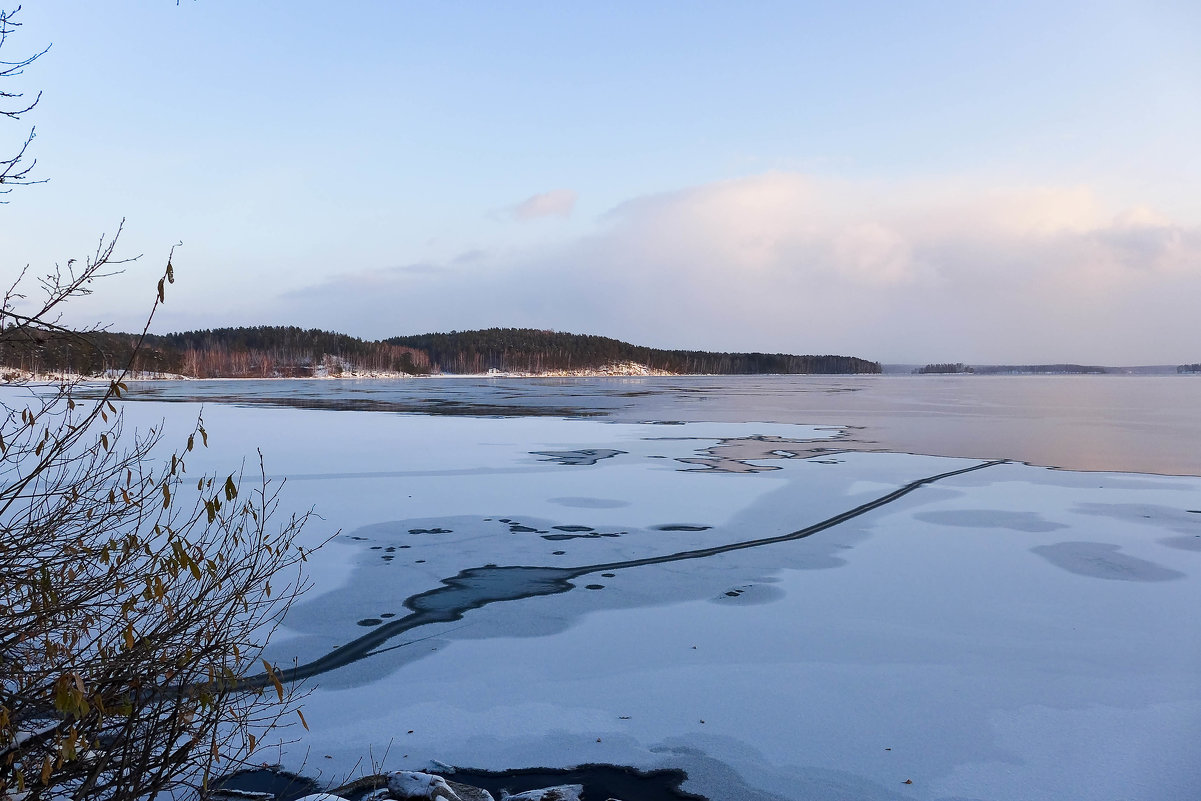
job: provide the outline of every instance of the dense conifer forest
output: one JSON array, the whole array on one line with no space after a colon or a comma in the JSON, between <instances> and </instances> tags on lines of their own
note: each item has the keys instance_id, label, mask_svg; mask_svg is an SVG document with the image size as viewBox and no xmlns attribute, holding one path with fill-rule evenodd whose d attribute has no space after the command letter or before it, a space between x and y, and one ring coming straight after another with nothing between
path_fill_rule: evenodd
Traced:
<instances>
[{"instance_id":1,"label":"dense conifer forest","mask_svg":"<svg viewBox=\"0 0 1201 801\"><path fill-rule=\"evenodd\" d=\"M975 369L962 363L936 363L934 364L928 364L922 367L912 370L913 374L951 374L974 373Z\"/></svg>"},{"instance_id":2,"label":"dense conifer forest","mask_svg":"<svg viewBox=\"0 0 1201 801\"><path fill-rule=\"evenodd\" d=\"M655 370L681 374L880 373L880 364L853 357L750 353L721 353L646 348L604 337L524 329L494 329L401 337L372 342L328 331L277 326L216 329L147 336L139 351L137 335L105 332L69 333L39 330L25 338L0 344L0 366L35 373L68 372L93 376L131 364L136 372L175 374L201 378L222 377L302 377L320 375L395 373L414 375L449 373L592 371L616 364L635 363Z\"/></svg>"},{"instance_id":3,"label":"dense conifer forest","mask_svg":"<svg viewBox=\"0 0 1201 801\"><path fill-rule=\"evenodd\" d=\"M981 374L1106 374L1110 371L1106 367L1074 364L1043 364L1041 365L987 365L974 367L975 372Z\"/></svg>"},{"instance_id":4,"label":"dense conifer forest","mask_svg":"<svg viewBox=\"0 0 1201 801\"><path fill-rule=\"evenodd\" d=\"M592 370L618 363L637 363L652 369L683 374L880 373L880 364L853 357L750 353L727 353L658 349L640 346L605 337L529 329L492 328L475 331L425 334L388 339L388 343L413 348L427 355L431 365L445 373L481 373L490 370L537 373L551 371Z\"/></svg>"}]
</instances>

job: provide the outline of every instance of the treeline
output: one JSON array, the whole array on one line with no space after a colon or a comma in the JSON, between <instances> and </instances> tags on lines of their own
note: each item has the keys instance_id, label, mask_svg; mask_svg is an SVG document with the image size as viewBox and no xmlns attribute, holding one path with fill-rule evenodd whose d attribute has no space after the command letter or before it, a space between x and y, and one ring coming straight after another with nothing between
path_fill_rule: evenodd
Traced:
<instances>
[{"instance_id":1,"label":"treeline","mask_svg":"<svg viewBox=\"0 0 1201 801\"><path fill-rule=\"evenodd\" d=\"M86 332L76 333L35 329L24 329L18 334L0 336L0 366L31 373L73 373L81 375L98 375L121 369L132 362L138 339L135 335L103 332ZM180 353L147 345L138 352L134 363L138 369L147 372L178 373L182 362Z\"/></svg>"},{"instance_id":2,"label":"treeline","mask_svg":"<svg viewBox=\"0 0 1201 801\"><path fill-rule=\"evenodd\" d=\"M492 328L484 330L416 335L387 339L388 343L414 348L426 354L432 369L447 373L483 373L490 370L537 373L551 371L592 370L612 364L630 362L644 365L651 369L683 374L786 374L805 373L836 374L881 372L881 364L853 357L752 353L726 353L648 348L605 337L530 329Z\"/></svg>"},{"instance_id":3,"label":"treeline","mask_svg":"<svg viewBox=\"0 0 1201 801\"><path fill-rule=\"evenodd\" d=\"M1201 373L1201 363L1179 365L1177 368L1177 373Z\"/></svg>"},{"instance_id":4,"label":"treeline","mask_svg":"<svg viewBox=\"0 0 1201 801\"><path fill-rule=\"evenodd\" d=\"M179 373L194 377L305 377L320 373L336 375L346 371L403 373L413 375L429 373L429 364L423 353L412 348L376 341L366 341L355 337L327 331L286 326L261 326L203 330L148 337L147 345L182 355Z\"/></svg>"},{"instance_id":5,"label":"treeline","mask_svg":"<svg viewBox=\"0 0 1201 801\"><path fill-rule=\"evenodd\" d=\"M916 368L911 372L914 374L954 374L973 373L975 369L962 363L939 363L935 364L928 364L920 368Z\"/></svg>"},{"instance_id":6,"label":"treeline","mask_svg":"<svg viewBox=\"0 0 1201 801\"><path fill-rule=\"evenodd\" d=\"M229 377L301 377L348 372L383 372L425 374L430 370L424 354L411 348L380 342L372 342L321 330L279 326L263 326L250 328L224 328L163 335L148 335L139 350L137 335L105 332L65 333L38 329L18 338L0 338L0 366L36 373L68 372L84 375L100 375L132 366L133 372L177 374L200 378Z\"/></svg>"},{"instance_id":7,"label":"treeline","mask_svg":"<svg viewBox=\"0 0 1201 801\"><path fill-rule=\"evenodd\" d=\"M995 365L975 366L975 372L981 374L1019 374L1024 373L1047 374L1105 374L1109 372L1106 367L1072 364L1046 364L1042 365Z\"/></svg>"},{"instance_id":8,"label":"treeline","mask_svg":"<svg viewBox=\"0 0 1201 801\"><path fill-rule=\"evenodd\" d=\"M604 337L522 329L496 329L411 336L372 342L324 330L277 326L214 329L148 336L137 351L137 335L96 331L74 334L39 330L17 339L0 339L0 365L34 373L68 372L94 376L131 366L136 373L168 373L200 378L232 377L254 378L375 373L427 374L432 372L451 373L585 371L630 361L657 370L683 374L880 373L880 364L852 357L751 353L721 353L646 348Z\"/></svg>"}]
</instances>

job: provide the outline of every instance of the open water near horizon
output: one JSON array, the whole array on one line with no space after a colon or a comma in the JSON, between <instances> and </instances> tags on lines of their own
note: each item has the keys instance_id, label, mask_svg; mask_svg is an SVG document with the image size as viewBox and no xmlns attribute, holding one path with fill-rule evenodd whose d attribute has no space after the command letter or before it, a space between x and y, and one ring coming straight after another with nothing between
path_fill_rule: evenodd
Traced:
<instances>
[{"instance_id":1,"label":"open water near horizon","mask_svg":"<svg viewBox=\"0 0 1201 801\"><path fill-rule=\"evenodd\" d=\"M1003 458L1072 470L1201 475L1201 377L1195 376L742 376L527 378L312 379L163 381L132 383L130 400L188 401L442 415L590 417L619 422L758 422L849 426L849 436L841 443L853 449L978 458Z\"/></svg>"}]
</instances>

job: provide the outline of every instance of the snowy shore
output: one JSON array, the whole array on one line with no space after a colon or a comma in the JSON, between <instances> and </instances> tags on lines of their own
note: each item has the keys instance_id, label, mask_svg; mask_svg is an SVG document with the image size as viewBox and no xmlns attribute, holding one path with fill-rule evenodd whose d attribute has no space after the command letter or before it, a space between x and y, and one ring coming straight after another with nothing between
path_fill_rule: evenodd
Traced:
<instances>
[{"instance_id":1,"label":"snowy shore","mask_svg":"<svg viewBox=\"0 0 1201 801\"><path fill-rule=\"evenodd\" d=\"M553 370L535 372L490 370L483 373L446 373L414 374L399 372L357 369L348 365L341 369L332 370L323 365L312 368L311 374L300 376L273 375L269 376L222 376L203 379L175 373L136 371L126 375L126 381L265 380L289 381L318 379L339 380L356 380L369 379L400 380L420 378L520 378L674 376L678 374L631 362L622 362L591 369ZM24 369L0 366L0 383L7 384L40 383L106 382L119 376L116 372L106 375L81 375L58 372L32 372Z\"/></svg>"}]
</instances>

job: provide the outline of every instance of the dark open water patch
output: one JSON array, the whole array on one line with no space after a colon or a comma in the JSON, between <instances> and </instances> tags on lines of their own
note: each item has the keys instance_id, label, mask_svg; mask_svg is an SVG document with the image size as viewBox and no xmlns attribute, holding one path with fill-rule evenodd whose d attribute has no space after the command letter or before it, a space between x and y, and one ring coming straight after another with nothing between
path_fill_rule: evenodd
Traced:
<instances>
[{"instance_id":1,"label":"dark open water patch","mask_svg":"<svg viewBox=\"0 0 1201 801\"><path fill-rule=\"evenodd\" d=\"M138 391L125 396L127 400L142 400L168 402L202 402L232 405L242 407L273 406L334 411L365 411L407 413L442 416L515 417L545 416L550 417L589 418L609 415L609 411L582 407L527 404L494 404L485 402L452 400L443 398L405 399L391 399L348 397L322 397L291 395L254 396L243 394L208 394L199 392L176 395L169 395L139 387Z\"/></svg>"},{"instance_id":2,"label":"dark open water patch","mask_svg":"<svg viewBox=\"0 0 1201 801\"><path fill-rule=\"evenodd\" d=\"M591 533L569 534L543 534L541 538L551 541L562 541L576 539L587 539L619 537L629 532L589 532Z\"/></svg>"},{"instance_id":3,"label":"dark open water patch","mask_svg":"<svg viewBox=\"0 0 1201 801\"><path fill-rule=\"evenodd\" d=\"M210 791L216 799L232 797L223 795L218 791L225 790L271 794L276 801L294 801L308 795L322 792L324 788L312 779L279 769L266 768L239 771L219 778L210 783Z\"/></svg>"},{"instance_id":4,"label":"dark open water patch","mask_svg":"<svg viewBox=\"0 0 1201 801\"><path fill-rule=\"evenodd\" d=\"M628 452L612 449L579 449L577 450L551 451L539 451L529 452L533 455L549 457L543 460L556 462L563 465L580 466L595 466L599 460L611 458Z\"/></svg>"},{"instance_id":5,"label":"dark open water patch","mask_svg":"<svg viewBox=\"0 0 1201 801\"><path fill-rule=\"evenodd\" d=\"M441 775L448 780L483 788L499 799L503 790L514 793L567 784L583 784L583 798L600 800L612 798L640 801L710 801L706 797L681 790L680 786L688 777L684 771L676 769L662 769L642 771L630 767L608 764L587 764L575 768L563 769L534 768L530 769L513 769L499 772L467 769ZM264 768L236 772L215 780L210 786L218 798L223 798L219 790L268 793L277 801L295 801L307 795L326 791L324 787L309 778L273 768ZM351 801L363 798L374 791L346 794Z\"/></svg>"},{"instance_id":6,"label":"dark open water patch","mask_svg":"<svg viewBox=\"0 0 1201 801\"><path fill-rule=\"evenodd\" d=\"M608 764L587 764L575 768L565 769L526 769L497 772L461 769L445 777L458 782L481 787L500 799L502 790L516 793L563 784L583 784L583 798L588 799L624 799L628 801L708 801L707 797L685 792L679 787L688 777L683 770L662 769L643 772L630 767Z\"/></svg>"}]
</instances>

